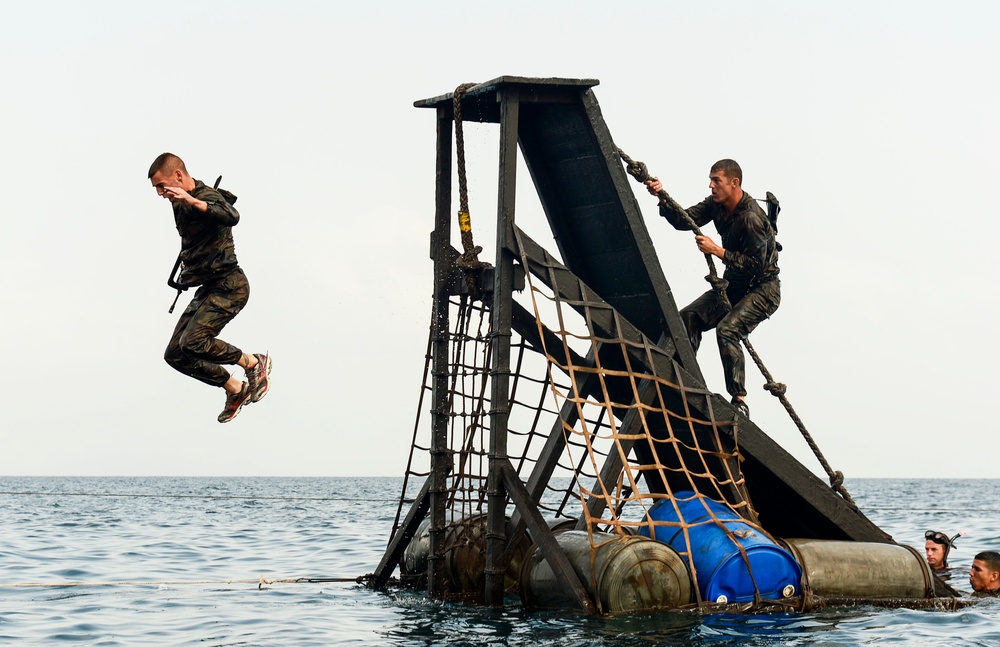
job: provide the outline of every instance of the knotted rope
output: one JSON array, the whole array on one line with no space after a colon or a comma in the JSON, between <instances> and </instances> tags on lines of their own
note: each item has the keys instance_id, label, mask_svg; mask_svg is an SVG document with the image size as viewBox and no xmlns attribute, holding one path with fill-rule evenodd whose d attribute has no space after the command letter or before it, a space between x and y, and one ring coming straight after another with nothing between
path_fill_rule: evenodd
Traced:
<instances>
[{"instance_id":1,"label":"knotted rope","mask_svg":"<svg viewBox=\"0 0 1000 647\"><path fill-rule=\"evenodd\" d=\"M484 268L490 267L490 264L479 260L478 255L483 248L474 244L469 206L465 153L464 132L462 118L462 96L477 83L465 83L458 86L453 93L455 134L460 208L458 212L458 221L463 251L456 260L456 266L464 271L468 287L474 299L481 298L478 276Z\"/></svg>"},{"instance_id":2,"label":"knotted rope","mask_svg":"<svg viewBox=\"0 0 1000 647\"><path fill-rule=\"evenodd\" d=\"M853 510L858 511L856 504L844 485L844 474L833 469L786 396L787 388L785 384L774 381L773 377L747 338L743 338L742 342L765 379L764 389L778 398L826 472L832 489L842 496ZM727 310L732 310L732 305L726 293L728 283L724 278L719 277L711 254L704 253L709 269L709 275L705 277L717 294ZM634 160L619 148L618 152L622 160L626 165L626 171L642 184L653 178L643 162ZM682 216L695 235L703 235L700 229L687 213L665 190L661 189L656 196Z\"/></svg>"}]
</instances>

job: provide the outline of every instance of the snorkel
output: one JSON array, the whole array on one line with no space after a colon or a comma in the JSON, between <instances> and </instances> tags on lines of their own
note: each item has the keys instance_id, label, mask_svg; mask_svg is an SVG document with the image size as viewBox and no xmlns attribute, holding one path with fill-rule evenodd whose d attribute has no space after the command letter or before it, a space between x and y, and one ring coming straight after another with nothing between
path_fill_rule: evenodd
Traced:
<instances>
[{"instance_id":1,"label":"snorkel","mask_svg":"<svg viewBox=\"0 0 1000 647\"><path fill-rule=\"evenodd\" d=\"M943 568L948 568L948 559L951 548L955 548L954 541L965 535L966 531L962 530L950 538L945 534L941 532L930 530L925 531L925 539L943 546L944 551L941 564Z\"/></svg>"}]
</instances>

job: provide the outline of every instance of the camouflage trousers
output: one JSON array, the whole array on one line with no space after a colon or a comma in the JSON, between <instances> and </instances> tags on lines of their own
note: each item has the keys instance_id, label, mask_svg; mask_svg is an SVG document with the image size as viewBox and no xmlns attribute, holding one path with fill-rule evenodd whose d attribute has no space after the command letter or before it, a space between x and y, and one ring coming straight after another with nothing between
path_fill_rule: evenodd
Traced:
<instances>
[{"instance_id":1,"label":"camouflage trousers","mask_svg":"<svg viewBox=\"0 0 1000 647\"><path fill-rule=\"evenodd\" d=\"M233 273L201 285L178 321L164 354L165 361L177 371L210 385L222 387L228 380L231 374L223 365L235 365L242 356L242 350L218 338L221 331L245 306L249 299L250 289L249 283L242 269L237 268Z\"/></svg>"},{"instance_id":2,"label":"camouflage trousers","mask_svg":"<svg viewBox=\"0 0 1000 647\"><path fill-rule=\"evenodd\" d=\"M725 377L727 392L732 396L745 396L745 359L740 341L745 338L764 320L770 317L780 305L780 281L775 279L753 287L740 299L733 301L735 295L727 294L734 306L728 312L715 290L706 292L680 312L693 348L696 352L701 344L702 333L715 328Z\"/></svg>"}]
</instances>

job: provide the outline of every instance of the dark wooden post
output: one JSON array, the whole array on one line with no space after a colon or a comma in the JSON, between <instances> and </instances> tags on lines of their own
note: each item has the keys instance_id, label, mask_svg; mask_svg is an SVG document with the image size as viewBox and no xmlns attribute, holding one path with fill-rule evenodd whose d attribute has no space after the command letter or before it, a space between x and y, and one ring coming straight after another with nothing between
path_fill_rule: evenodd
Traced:
<instances>
[{"instance_id":1,"label":"dark wooden post","mask_svg":"<svg viewBox=\"0 0 1000 647\"><path fill-rule=\"evenodd\" d=\"M510 354L513 282L514 278L513 259L507 239L511 233L514 220L518 134L519 96L517 89L508 87L500 90L499 98L501 103L496 263L491 324L491 338L493 358L491 370L490 451L488 486L487 549L485 572L486 605L499 606L503 605L505 564L506 491L503 479L503 470L507 462L507 437L509 414Z\"/></svg>"},{"instance_id":2,"label":"dark wooden post","mask_svg":"<svg viewBox=\"0 0 1000 647\"><path fill-rule=\"evenodd\" d=\"M452 272L452 248L450 243L451 221L451 171L453 110L448 104L437 108L437 138L435 227L431 243L434 262L434 283L431 350L432 354L432 402L430 516L431 520L430 541L430 553L428 561L428 594L432 597L441 597L445 591L443 560L448 484L451 456L448 446L449 406L449 294L448 287Z\"/></svg>"}]
</instances>

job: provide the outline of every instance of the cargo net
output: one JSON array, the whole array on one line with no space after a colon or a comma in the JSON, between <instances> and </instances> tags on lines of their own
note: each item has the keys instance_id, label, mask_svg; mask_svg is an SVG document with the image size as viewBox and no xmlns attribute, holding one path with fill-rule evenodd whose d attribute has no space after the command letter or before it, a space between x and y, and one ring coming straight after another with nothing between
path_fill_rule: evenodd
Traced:
<instances>
[{"instance_id":1,"label":"cargo net","mask_svg":"<svg viewBox=\"0 0 1000 647\"><path fill-rule=\"evenodd\" d=\"M553 531L584 530L589 539L591 572L580 575L595 592L594 553L606 544L642 534L674 547L693 583L689 603L738 601L712 593L696 554L700 535L717 534L748 578L750 590L741 600L755 602L782 596L758 587L746 546L750 535L775 543L757 524L757 516L746 494L736 439L738 430L731 410L717 420L710 392L683 384L669 348L652 343L550 256L521 257L520 269L525 269L527 289L514 295L511 340L507 456ZM489 307L466 296L455 296L449 303L448 364L448 450L450 461L444 561L451 593L475 600L481 588L485 529L490 440L490 375L493 359ZM406 504L415 501L419 487L430 476L430 444L418 413L411 454L393 532L398 529ZM525 545L507 551L512 558L506 581L514 593L530 544L522 523L507 528L507 541ZM432 394L432 360L429 343L420 410Z\"/></svg>"}]
</instances>

